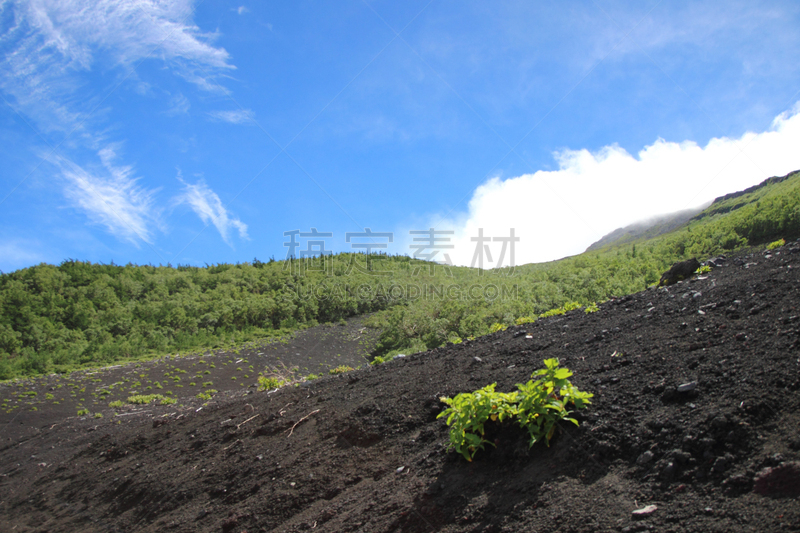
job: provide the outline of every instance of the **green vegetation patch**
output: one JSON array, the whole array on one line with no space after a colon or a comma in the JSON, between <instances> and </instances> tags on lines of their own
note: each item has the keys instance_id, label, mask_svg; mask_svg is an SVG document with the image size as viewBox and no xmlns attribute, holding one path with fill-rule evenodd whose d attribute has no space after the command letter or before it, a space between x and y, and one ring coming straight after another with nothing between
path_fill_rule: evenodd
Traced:
<instances>
[{"instance_id":1,"label":"green vegetation patch","mask_svg":"<svg viewBox=\"0 0 800 533\"><path fill-rule=\"evenodd\" d=\"M546 359L545 368L534 372L531 377L539 378L517 386L518 390L510 393L495 392L495 383L471 393L460 393L453 398L443 397L439 399L448 406L437 418L446 417L446 422L450 429L450 448L462 454L467 461L471 461L476 453L484 448L484 444L496 445L485 439L485 424L490 421L500 423L513 420L528 431L530 447L543 440L548 446L558 421L567 420L577 425L577 420L568 416L572 412L567 410L568 404L580 409L591 403L589 399L593 394L577 390L568 379L573 373L567 369L559 367L558 359Z\"/></svg>"}]
</instances>

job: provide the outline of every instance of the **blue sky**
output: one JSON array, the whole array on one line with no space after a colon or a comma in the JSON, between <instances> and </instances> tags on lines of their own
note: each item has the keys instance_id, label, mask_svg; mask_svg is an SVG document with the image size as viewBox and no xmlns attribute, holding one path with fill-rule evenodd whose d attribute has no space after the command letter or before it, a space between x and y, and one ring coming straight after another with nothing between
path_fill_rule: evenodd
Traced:
<instances>
[{"instance_id":1,"label":"blue sky","mask_svg":"<svg viewBox=\"0 0 800 533\"><path fill-rule=\"evenodd\" d=\"M470 265L479 229L494 239L516 235L515 264L554 259L577 253L614 228L654 215L703 204L720 195L800 168L800 35L798 2L679 2L653 1L517 2L389 1L279 2L0 0L0 270L7 272L42 262L57 263L68 258L105 262L198 265L285 257L286 230L330 232L325 249L351 251L346 232L392 232L391 253L413 253L411 230L451 230L449 257L456 263ZM501 252L502 241L487 241L496 264Z\"/></svg>"}]
</instances>

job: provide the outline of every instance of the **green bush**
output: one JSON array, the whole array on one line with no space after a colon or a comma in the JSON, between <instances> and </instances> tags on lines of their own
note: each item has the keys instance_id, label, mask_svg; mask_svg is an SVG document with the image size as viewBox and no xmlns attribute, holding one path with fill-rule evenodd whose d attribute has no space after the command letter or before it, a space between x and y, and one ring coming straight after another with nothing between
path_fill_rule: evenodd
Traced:
<instances>
[{"instance_id":1,"label":"green bush","mask_svg":"<svg viewBox=\"0 0 800 533\"><path fill-rule=\"evenodd\" d=\"M557 423L562 419L578 424L574 418L570 418L567 406L571 403L576 409L585 408L593 394L577 390L568 379L573 374L567 368L559 368L558 359L546 359L545 368L534 372L531 377L539 378L517 386L518 390L510 393L495 392L495 383L471 393L460 393L453 398L443 397L439 399L448 406L437 418L447 417L446 422L450 429L450 448L462 454L467 461L472 461L475 454L487 444L495 445L485 438L485 425L489 420L500 423L514 418L529 434L531 447L536 443L542 441L549 445Z\"/></svg>"},{"instance_id":2,"label":"green bush","mask_svg":"<svg viewBox=\"0 0 800 533\"><path fill-rule=\"evenodd\" d=\"M783 238L780 239L772 242L767 245L767 250L772 250L783 246L787 243L786 242Z\"/></svg>"}]
</instances>

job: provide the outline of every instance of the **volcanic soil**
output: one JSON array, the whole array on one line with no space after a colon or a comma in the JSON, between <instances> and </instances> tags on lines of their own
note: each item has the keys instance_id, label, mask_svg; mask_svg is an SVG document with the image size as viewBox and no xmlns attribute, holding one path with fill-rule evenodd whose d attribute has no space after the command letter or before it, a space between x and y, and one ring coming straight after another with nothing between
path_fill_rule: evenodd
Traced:
<instances>
[{"instance_id":1,"label":"volcanic soil","mask_svg":"<svg viewBox=\"0 0 800 533\"><path fill-rule=\"evenodd\" d=\"M265 393L237 385L203 403L180 395L178 404L105 414L102 418L68 416L42 405L35 411L21 409L3 420L0 448L0 532L110 531L241 532L270 531L457 532L542 531L573 532L618 531L724 532L800 530L800 242L776 250L729 257L710 273L667 287L604 302L594 314L578 310L459 344ZM439 397L468 392L496 382L498 391L510 391L551 357L573 371L572 383L595 394L588 409L576 413L580 426L563 423L549 445L529 447L519 427L496 427L490 436L498 446L479 453L471 464L447 448L448 430L442 418ZM364 346L356 343L347 357L360 357Z\"/></svg>"}]
</instances>

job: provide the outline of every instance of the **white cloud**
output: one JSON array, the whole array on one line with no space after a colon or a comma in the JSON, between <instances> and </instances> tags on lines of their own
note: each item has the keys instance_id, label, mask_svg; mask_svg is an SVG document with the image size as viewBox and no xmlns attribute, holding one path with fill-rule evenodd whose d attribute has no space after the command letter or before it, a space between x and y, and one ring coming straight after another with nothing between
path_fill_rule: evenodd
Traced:
<instances>
[{"instance_id":1,"label":"white cloud","mask_svg":"<svg viewBox=\"0 0 800 533\"><path fill-rule=\"evenodd\" d=\"M247 225L236 218L231 217L217 194L210 189L202 179L193 185L184 182L179 173L178 179L184 184L184 193L175 199L177 204L188 204L206 225L210 222L215 225L223 240L231 247L230 232L233 227L238 231L240 238L247 239Z\"/></svg>"},{"instance_id":2,"label":"white cloud","mask_svg":"<svg viewBox=\"0 0 800 533\"><path fill-rule=\"evenodd\" d=\"M758 133L748 132L739 139L713 138L704 148L691 141L676 143L659 139L633 156L617 145L608 146L595 153L584 150L565 150L554 155L560 167L554 171L541 171L504 180L493 178L480 185L473 193L467 213L436 217L430 225L439 229L456 229L450 256L455 264L470 266L476 246L470 239L477 236L480 227L488 237L508 237L512 227L520 239L516 247L516 264L548 261L583 252L588 245L615 229L650 217L704 204L719 196L757 184L767 178L800 169L800 106L799 102L793 110L776 117L769 131ZM490 246L495 262L500 252L501 242Z\"/></svg>"},{"instance_id":3,"label":"white cloud","mask_svg":"<svg viewBox=\"0 0 800 533\"><path fill-rule=\"evenodd\" d=\"M236 10L236 12L240 15L241 15L250 11L249 10L247 7L243 6L239 6Z\"/></svg>"},{"instance_id":4,"label":"white cloud","mask_svg":"<svg viewBox=\"0 0 800 533\"><path fill-rule=\"evenodd\" d=\"M215 111L208 113L214 119L235 124L240 124L252 121L254 113L248 109L240 109L242 110L222 111Z\"/></svg>"},{"instance_id":5,"label":"white cloud","mask_svg":"<svg viewBox=\"0 0 800 533\"><path fill-rule=\"evenodd\" d=\"M92 173L64 158L58 158L55 162L60 169L62 177L66 180L65 194L74 206L82 210L92 222L103 226L118 239L126 240L137 246L141 241L152 243L153 226L158 226L159 216L153 204L153 197L156 191L137 186L137 179L133 177L133 168L128 166L115 166L116 153L114 147L107 147L98 151L104 171Z\"/></svg>"}]
</instances>

